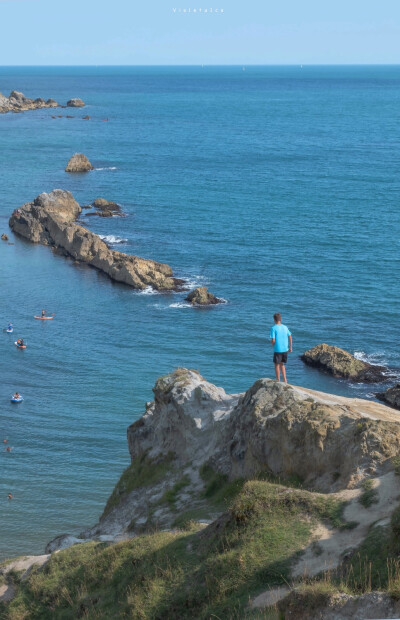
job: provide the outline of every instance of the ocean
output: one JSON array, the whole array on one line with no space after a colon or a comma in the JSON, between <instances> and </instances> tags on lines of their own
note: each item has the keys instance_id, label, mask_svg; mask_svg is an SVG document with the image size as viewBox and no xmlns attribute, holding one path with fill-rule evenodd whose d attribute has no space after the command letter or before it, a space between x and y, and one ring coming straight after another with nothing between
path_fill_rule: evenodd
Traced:
<instances>
[{"instance_id":1,"label":"ocean","mask_svg":"<svg viewBox=\"0 0 400 620\"><path fill-rule=\"evenodd\" d=\"M245 391L258 377L274 377L269 331L273 313L279 311L293 333L294 347L287 370L290 383L339 394L372 398L378 387L336 380L304 366L298 355L320 342L338 345L365 359L400 370L399 277L400 214L400 66L294 67L204 67L0 67L0 92L19 90L29 97L51 97L62 103L79 96L88 104L82 109L41 110L0 116L0 233L8 233L13 246L0 241L1 327L14 323L14 334L0 333L0 525L0 558L42 552L50 538L66 532L76 534L96 522L113 487L129 460L125 429L143 413L156 378L182 366L198 369L204 377L231 392ZM69 189L82 205L102 196L121 204L127 218L84 218L91 230L106 237L118 250L166 262L193 286L204 285L228 303L207 309L189 308L182 293L138 292L110 281L106 276L11 235L7 221L13 209L54 188ZM85 152L96 169L84 176L64 173L67 161L74 152ZM43 308L56 315L53 321L32 320ZM21 405L11 405L9 397L16 389L26 398ZM28 348L21 352L12 344L18 336L27 340Z\"/></svg>"}]
</instances>

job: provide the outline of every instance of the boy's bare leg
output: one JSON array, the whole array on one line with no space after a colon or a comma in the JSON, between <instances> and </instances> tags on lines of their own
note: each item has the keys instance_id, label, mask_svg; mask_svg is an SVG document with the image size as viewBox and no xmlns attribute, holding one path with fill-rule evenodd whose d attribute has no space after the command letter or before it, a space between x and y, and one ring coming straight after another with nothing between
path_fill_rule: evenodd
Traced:
<instances>
[{"instance_id":1,"label":"boy's bare leg","mask_svg":"<svg viewBox=\"0 0 400 620\"><path fill-rule=\"evenodd\" d=\"M276 379L279 383L280 379L280 369L279 364L275 364L275 369Z\"/></svg>"},{"instance_id":2,"label":"boy's bare leg","mask_svg":"<svg viewBox=\"0 0 400 620\"><path fill-rule=\"evenodd\" d=\"M286 371L285 366L284 364L280 364L280 368L282 372L283 381L286 383L287 383L286 375Z\"/></svg>"}]
</instances>

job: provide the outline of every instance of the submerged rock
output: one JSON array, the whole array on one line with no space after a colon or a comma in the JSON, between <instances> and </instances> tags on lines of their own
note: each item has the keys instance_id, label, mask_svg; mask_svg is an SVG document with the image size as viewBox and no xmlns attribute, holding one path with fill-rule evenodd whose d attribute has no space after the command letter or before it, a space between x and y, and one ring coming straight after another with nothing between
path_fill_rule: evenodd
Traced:
<instances>
[{"instance_id":1,"label":"submerged rock","mask_svg":"<svg viewBox=\"0 0 400 620\"><path fill-rule=\"evenodd\" d=\"M166 264L111 250L98 236L75 222L76 218L81 214L81 208L70 192L57 189L48 194L44 193L13 212L9 222L11 229L16 233L28 239L33 242L51 246L56 252L88 264L105 273L112 279L126 284L135 288L142 289L150 286L157 290L173 290L177 288L178 282L173 276L171 267Z\"/></svg>"},{"instance_id":2,"label":"submerged rock","mask_svg":"<svg viewBox=\"0 0 400 620\"><path fill-rule=\"evenodd\" d=\"M207 287L198 287L189 293L185 299L194 305L199 306L213 305L224 302L208 291Z\"/></svg>"},{"instance_id":3,"label":"submerged rock","mask_svg":"<svg viewBox=\"0 0 400 620\"><path fill-rule=\"evenodd\" d=\"M46 100L42 98L37 98L34 100L27 97L21 92L13 90L8 97L5 96L0 93L0 113L15 112L20 112L37 109L46 108L54 108L60 105L53 99Z\"/></svg>"},{"instance_id":4,"label":"submerged rock","mask_svg":"<svg viewBox=\"0 0 400 620\"><path fill-rule=\"evenodd\" d=\"M94 169L92 165L88 159L85 155L80 153L75 153L70 159L66 167L65 171L74 173L77 172L86 172Z\"/></svg>"},{"instance_id":5,"label":"submerged rock","mask_svg":"<svg viewBox=\"0 0 400 620\"><path fill-rule=\"evenodd\" d=\"M382 366L373 365L357 359L350 353L337 347L326 344L320 344L305 352L301 357L302 361L309 365L320 369L330 374L335 377L340 377L359 382L381 382L387 380L388 377L383 373L388 369Z\"/></svg>"},{"instance_id":6,"label":"submerged rock","mask_svg":"<svg viewBox=\"0 0 400 620\"><path fill-rule=\"evenodd\" d=\"M67 102L67 107L84 107L85 105L85 104L82 99L78 98L73 98L68 101Z\"/></svg>"},{"instance_id":7,"label":"submerged rock","mask_svg":"<svg viewBox=\"0 0 400 620\"><path fill-rule=\"evenodd\" d=\"M384 392L380 392L376 394L376 397L381 400L393 407L400 409L400 383L397 384L389 388Z\"/></svg>"}]
</instances>

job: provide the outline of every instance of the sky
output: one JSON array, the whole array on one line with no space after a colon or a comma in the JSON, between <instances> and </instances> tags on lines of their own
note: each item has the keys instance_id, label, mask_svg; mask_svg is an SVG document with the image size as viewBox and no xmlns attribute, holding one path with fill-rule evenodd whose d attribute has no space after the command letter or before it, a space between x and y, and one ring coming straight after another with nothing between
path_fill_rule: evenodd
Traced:
<instances>
[{"instance_id":1,"label":"sky","mask_svg":"<svg viewBox=\"0 0 400 620\"><path fill-rule=\"evenodd\" d=\"M0 0L0 65L100 65L287 64L400 64L400 0L144 0L140 3L136 0L70 0L66 3L52 0Z\"/></svg>"}]
</instances>

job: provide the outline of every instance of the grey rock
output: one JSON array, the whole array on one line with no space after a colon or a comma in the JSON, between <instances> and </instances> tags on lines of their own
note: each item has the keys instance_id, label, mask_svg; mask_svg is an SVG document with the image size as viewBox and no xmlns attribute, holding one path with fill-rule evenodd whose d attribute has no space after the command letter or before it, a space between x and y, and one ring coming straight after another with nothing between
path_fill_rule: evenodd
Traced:
<instances>
[{"instance_id":1,"label":"grey rock","mask_svg":"<svg viewBox=\"0 0 400 620\"><path fill-rule=\"evenodd\" d=\"M358 382L382 382L388 379L387 372L387 368L380 366L371 364L357 359L350 353L338 347L329 345L324 343L316 346L304 353L301 358L306 364L318 368L335 377L340 377Z\"/></svg>"},{"instance_id":2,"label":"grey rock","mask_svg":"<svg viewBox=\"0 0 400 620\"><path fill-rule=\"evenodd\" d=\"M380 392L376 394L377 398L385 402L391 406L395 408L400 409L400 383L399 383L389 388L384 392Z\"/></svg>"},{"instance_id":3,"label":"grey rock","mask_svg":"<svg viewBox=\"0 0 400 620\"><path fill-rule=\"evenodd\" d=\"M34 100L27 97L21 92L13 90L8 97L6 97L0 93L0 113L15 112L20 112L37 109L58 107L58 103L53 99L49 99L46 101L42 98L38 98Z\"/></svg>"},{"instance_id":4,"label":"grey rock","mask_svg":"<svg viewBox=\"0 0 400 620\"><path fill-rule=\"evenodd\" d=\"M78 98L74 98L67 101L67 107L84 107L85 105L85 104L82 99Z\"/></svg>"}]
</instances>

